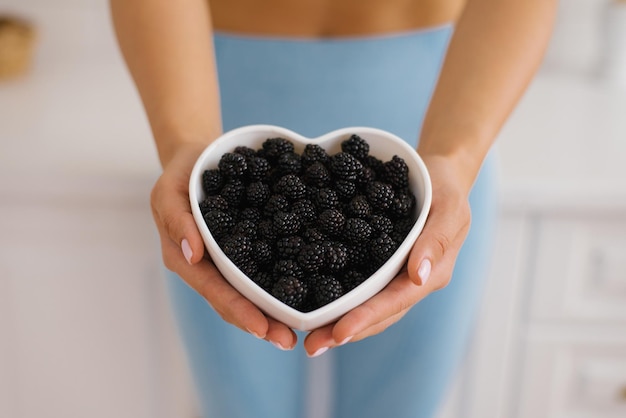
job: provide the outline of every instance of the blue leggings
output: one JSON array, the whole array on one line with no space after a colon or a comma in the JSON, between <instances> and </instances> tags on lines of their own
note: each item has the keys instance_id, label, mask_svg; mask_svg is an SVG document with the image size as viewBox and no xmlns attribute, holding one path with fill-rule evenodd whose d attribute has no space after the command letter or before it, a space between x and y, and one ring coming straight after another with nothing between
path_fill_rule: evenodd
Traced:
<instances>
[{"instance_id":1,"label":"blue leggings","mask_svg":"<svg viewBox=\"0 0 626 418\"><path fill-rule=\"evenodd\" d=\"M262 39L221 34L214 35L222 101L224 129L258 123L281 125L308 136L316 136L341 127L360 125L386 129L416 145L423 117L439 73L452 28L445 27L389 36L327 40ZM332 418L429 418L434 417L465 352L481 297L491 249L495 209L493 165L488 158L471 194L473 223L468 237L460 253L450 285L419 303L400 321L379 335L334 349L323 355L333 359L329 381L313 383L333 388L329 408ZM311 366L322 359L309 359L300 345L290 352L284 352L223 322L207 303L174 274L169 274L167 282L203 414L208 418L306 418L306 395L309 391Z\"/></svg>"}]
</instances>

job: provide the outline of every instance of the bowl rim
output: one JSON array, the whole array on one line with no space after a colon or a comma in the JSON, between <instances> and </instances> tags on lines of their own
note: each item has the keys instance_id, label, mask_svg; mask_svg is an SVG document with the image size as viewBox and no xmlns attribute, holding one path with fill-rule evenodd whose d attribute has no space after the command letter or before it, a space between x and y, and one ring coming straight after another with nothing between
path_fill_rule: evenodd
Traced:
<instances>
[{"instance_id":1,"label":"bowl rim","mask_svg":"<svg viewBox=\"0 0 626 418\"><path fill-rule=\"evenodd\" d=\"M281 302L239 270L231 260L226 257L207 227L200 209L198 192L203 172L208 169L206 161L213 151L235 137L247 134L256 134L268 137L279 136L304 145L311 143L323 144L327 141L344 137L349 134L357 134L365 138L369 135L385 136L392 140L410 156L419 169L424 193L422 205L415 223L392 257L364 282L376 283L375 277L380 274L384 267L399 262L398 258L407 258L411 248L421 232L429 214L432 201L432 186L430 176L426 165L413 147L396 135L382 129L363 126L354 126L337 129L311 139L284 127L266 124L256 124L243 126L227 131L208 145L199 156L194 164L189 181L189 195L191 210L197 226L213 262L227 281L266 314L296 329L309 330L333 321L326 319L337 309L337 305L351 305L350 298L353 305L352 309L379 292L391 279L387 280L371 295L364 299L354 292L359 286L332 302L309 312L302 312ZM229 273L234 274L241 283L233 283L230 276L222 271L225 266ZM220 260L215 260L214 253L221 255ZM249 287L256 288L251 296ZM401 262L398 271L405 264ZM238 145L233 143L233 149ZM361 301L355 304L355 299Z\"/></svg>"}]
</instances>

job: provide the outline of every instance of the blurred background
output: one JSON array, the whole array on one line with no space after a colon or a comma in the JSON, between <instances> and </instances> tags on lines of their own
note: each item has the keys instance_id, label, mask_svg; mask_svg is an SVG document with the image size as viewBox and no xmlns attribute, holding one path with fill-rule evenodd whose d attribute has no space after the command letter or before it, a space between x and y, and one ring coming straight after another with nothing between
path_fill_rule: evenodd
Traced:
<instances>
[{"instance_id":1,"label":"blurred background","mask_svg":"<svg viewBox=\"0 0 626 418\"><path fill-rule=\"evenodd\" d=\"M0 418L191 418L197 416L194 397L161 282L160 253L148 204L149 190L160 172L148 125L114 40L106 0L0 0ZM440 418L626 418L626 1L616 0L561 0L555 32L541 70L501 134L495 149L500 161L500 199L498 244L473 346Z\"/></svg>"}]
</instances>

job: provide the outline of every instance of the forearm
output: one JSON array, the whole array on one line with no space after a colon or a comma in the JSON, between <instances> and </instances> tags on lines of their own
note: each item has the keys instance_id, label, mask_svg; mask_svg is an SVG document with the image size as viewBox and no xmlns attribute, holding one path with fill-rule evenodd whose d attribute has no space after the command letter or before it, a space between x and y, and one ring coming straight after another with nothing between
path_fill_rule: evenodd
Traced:
<instances>
[{"instance_id":1,"label":"forearm","mask_svg":"<svg viewBox=\"0 0 626 418\"><path fill-rule=\"evenodd\" d=\"M458 164L459 176L464 179L463 187L469 192L484 158L503 124L519 99L539 66L551 32L557 0L468 0L468 4L459 20L452 38L442 72L423 125L418 152L425 155L438 155L453 158Z\"/></svg>"},{"instance_id":2,"label":"forearm","mask_svg":"<svg viewBox=\"0 0 626 418\"><path fill-rule=\"evenodd\" d=\"M221 134L221 118L219 108L219 97L211 34L210 17L207 2L203 0L110 0L113 22L122 53L140 94L156 143L162 165L166 164L179 146L188 143L205 144Z\"/></svg>"}]
</instances>

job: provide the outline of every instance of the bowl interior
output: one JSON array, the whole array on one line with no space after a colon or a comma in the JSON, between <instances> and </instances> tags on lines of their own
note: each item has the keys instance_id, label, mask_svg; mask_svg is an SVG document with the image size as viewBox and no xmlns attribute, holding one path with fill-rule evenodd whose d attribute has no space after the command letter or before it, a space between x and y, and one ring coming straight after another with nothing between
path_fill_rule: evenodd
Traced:
<instances>
[{"instance_id":1,"label":"bowl interior","mask_svg":"<svg viewBox=\"0 0 626 418\"><path fill-rule=\"evenodd\" d=\"M379 292L398 272L404 264L412 246L423 227L430 207L432 193L430 179L424 163L412 147L393 134L377 129L365 127L351 127L334 131L317 138L307 138L287 129L269 125L252 125L229 131L212 143L199 157L192 171L189 188L192 212L211 258L225 278L240 292L267 314L295 329L310 330L331 322ZM402 156L409 168L409 186L416 198L416 223L392 257L375 273L359 286L336 300L313 311L304 313L288 306L277 300L240 271L223 253L207 227L198 204L206 197L202 185L202 173L207 169L216 168L222 155L233 150L237 146L247 146L257 150L267 138L282 137L294 142L295 152L301 153L307 143L316 143L325 149L330 155L341 151L340 143L354 134L359 135L367 141L370 147L370 154L384 161L390 160L394 155Z\"/></svg>"}]
</instances>

